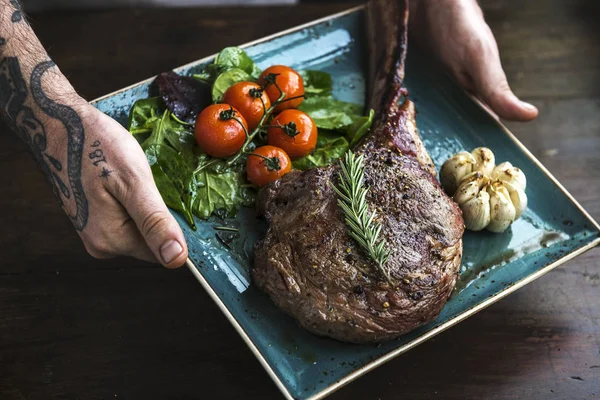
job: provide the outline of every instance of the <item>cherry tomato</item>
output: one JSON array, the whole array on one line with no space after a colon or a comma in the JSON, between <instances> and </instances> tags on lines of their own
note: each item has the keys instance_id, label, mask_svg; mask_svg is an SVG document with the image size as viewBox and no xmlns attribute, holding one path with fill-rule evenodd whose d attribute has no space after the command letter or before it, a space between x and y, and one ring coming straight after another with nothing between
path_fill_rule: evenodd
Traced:
<instances>
[{"instance_id":1,"label":"cherry tomato","mask_svg":"<svg viewBox=\"0 0 600 400\"><path fill-rule=\"evenodd\" d=\"M254 184L261 187L280 178L291 170L291 161L287 154L280 148L267 145L255 149L248 157L246 167L247 176L249 181Z\"/></svg>"},{"instance_id":2,"label":"cherry tomato","mask_svg":"<svg viewBox=\"0 0 600 400\"><path fill-rule=\"evenodd\" d=\"M271 101L267 95L258 84L251 82L240 82L230 87L225 93L223 98L223 102L231 105L243 115L247 122L250 130L254 130L258 125L266 110L271 107Z\"/></svg>"},{"instance_id":3,"label":"cherry tomato","mask_svg":"<svg viewBox=\"0 0 600 400\"><path fill-rule=\"evenodd\" d=\"M316 148L318 133L317 126L309 115L299 110L288 109L283 111L274 118L267 132L267 140L269 145L280 147L289 155L291 159L296 159L310 154Z\"/></svg>"},{"instance_id":4,"label":"cherry tomato","mask_svg":"<svg viewBox=\"0 0 600 400\"><path fill-rule=\"evenodd\" d=\"M241 113L230 105L226 104L214 104L204 109L198 116L195 127L195 134L196 140L203 151L212 156L222 158L231 156L237 153L245 143L248 126L245 119Z\"/></svg>"},{"instance_id":5,"label":"cherry tomato","mask_svg":"<svg viewBox=\"0 0 600 400\"><path fill-rule=\"evenodd\" d=\"M275 108L275 112L280 112L286 109L296 108L303 102L303 97L298 98L286 101L288 99L304 95L304 83L302 77L294 70L286 66L280 65L268 67L260 76L257 83L264 86L267 94L272 103L278 100L280 93L277 86L285 93L284 101ZM277 87L272 81L273 77Z\"/></svg>"}]
</instances>

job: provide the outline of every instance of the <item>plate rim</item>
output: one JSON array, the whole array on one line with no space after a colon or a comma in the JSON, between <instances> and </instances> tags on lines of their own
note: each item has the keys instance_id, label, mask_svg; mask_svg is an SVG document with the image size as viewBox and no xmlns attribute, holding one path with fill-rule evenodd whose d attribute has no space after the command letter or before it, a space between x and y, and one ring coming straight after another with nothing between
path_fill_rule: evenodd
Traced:
<instances>
[{"instance_id":1,"label":"plate rim","mask_svg":"<svg viewBox=\"0 0 600 400\"><path fill-rule=\"evenodd\" d=\"M595 239L558 259L539 270L508 287L422 335L374 360L345 376L326 388L314 394L305 400L320 400L331 394L352 381L419 345L459 323L546 274L550 271L599 245L600 245L600 236ZM188 257L185 264L238 333L286 399L291 400L295 399L244 329L207 281L192 260ZM487 108L474 96L462 90L476 103L478 107L490 116L498 126L556 186L583 215L596 231L600 232L600 225L581 205L574 197L510 130ZM355 7L314 20L237 46L241 48L245 48L334 19L365 9L365 5L360 5ZM152 82L156 75L89 101L92 105L106 99L144 84ZM212 60L218 54L216 53L174 68L173 71L178 71Z\"/></svg>"}]
</instances>

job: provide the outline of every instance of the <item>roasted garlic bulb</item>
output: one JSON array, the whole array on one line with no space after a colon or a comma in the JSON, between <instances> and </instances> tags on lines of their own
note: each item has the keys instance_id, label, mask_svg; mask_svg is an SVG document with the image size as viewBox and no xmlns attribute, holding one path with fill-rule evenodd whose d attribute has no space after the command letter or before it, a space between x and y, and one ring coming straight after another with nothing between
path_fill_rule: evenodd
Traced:
<instances>
[{"instance_id":1,"label":"roasted garlic bulb","mask_svg":"<svg viewBox=\"0 0 600 400\"><path fill-rule=\"evenodd\" d=\"M486 229L493 232L504 232L512 222L521 216L527 206L527 197L525 193L526 183L526 177L522 171L508 162L504 162L495 167L495 156L491 150L481 146L470 153L464 151L456 154L444 163L440 172L440 181L446 192L453 197L463 212L463 216L467 229L475 231Z\"/></svg>"}]
</instances>

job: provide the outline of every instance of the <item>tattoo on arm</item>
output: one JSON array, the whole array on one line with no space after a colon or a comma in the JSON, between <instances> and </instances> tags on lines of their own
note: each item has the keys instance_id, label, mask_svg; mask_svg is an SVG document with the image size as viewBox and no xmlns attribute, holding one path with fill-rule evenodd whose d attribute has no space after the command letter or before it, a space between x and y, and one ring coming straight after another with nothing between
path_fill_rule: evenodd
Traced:
<instances>
[{"instance_id":1,"label":"tattoo on arm","mask_svg":"<svg viewBox=\"0 0 600 400\"><path fill-rule=\"evenodd\" d=\"M102 163L106 163L107 161L104 155L103 150L99 148L101 144L99 141L95 141L92 145L91 147L95 149L90 153L89 154L89 158L93 161L93 165L97 167L98 165Z\"/></svg>"},{"instance_id":2,"label":"tattoo on arm","mask_svg":"<svg viewBox=\"0 0 600 400\"><path fill-rule=\"evenodd\" d=\"M77 230L81 231L86 227L88 219L88 202L83 188L81 176L82 170L82 156L84 147L85 135L84 129L81 119L75 110L67 105L61 104L49 98L42 88L42 75L56 65L51 61L45 61L38 64L32 71L28 88L17 57L6 57L0 61L0 110L13 129L30 148L41 167L48 177L57 196L63 205L63 199L73 199L76 207L75 213L68 215ZM69 182L64 182L59 175L63 170L63 162L47 153L47 136L44 126L36 116L32 108L25 104L28 96L29 90L38 107L45 116L56 119L64 125L67 135L66 164L66 172Z\"/></svg>"},{"instance_id":3,"label":"tattoo on arm","mask_svg":"<svg viewBox=\"0 0 600 400\"><path fill-rule=\"evenodd\" d=\"M104 164L108 163L104 155L103 150L100 148L101 142L97 140L90 146L95 150L89 153L89 158L94 161L92 162L94 166L98 167L100 164ZM103 165L101 174L98 176L107 180L110 176L113 171L109 170L105 165Z\"/></svg>"},{"instance_id":4,"label":"tattoo on arm","mask_svg":"<svg viewBox=\"0 0 600 400\"><path fill-rule=\"evenodd\" d=\"M60 121L66 129L67 135L67 174L69 178L72 193L76 204L76 213L70 217L76 229L82 231L87 224L88 214L88 202L84 192L81 177L82 165L82 156L85 138L85 134L83 124L80 117L74 109L66 105L57 103L49 98L42 88L41 79L44 73L49 69L55 66L54 62L50 61L45 61L37 65L32 72L30 82L30 88L33 98L40 109L47 115Z\"/></svg>"},{"instance_id":5,"label":"tattoo on arm","mask_svg":"<svg viewBox=\"0 0 600 400\"><path fill-rule=\"evenodd\" d=\"M105 167L103 167L102 170L101 175L100 173L99 177L104 178L105 178L107 181L110 176L110 175L113 171L108 169Z\"/></svg>"},{"instance_id":6,"label":"tattoo on arm","mask_svg":"<svg viewBox=\"0 0 600 400\"><path fill-rule=\"evenodd\" d=\"M22 7L19 1L17 0L10 0L10 4L11 3L15 9L15 10L12 15L11 20L14 24L23 20L23 16Z\"/></svg>"}]
</instances>

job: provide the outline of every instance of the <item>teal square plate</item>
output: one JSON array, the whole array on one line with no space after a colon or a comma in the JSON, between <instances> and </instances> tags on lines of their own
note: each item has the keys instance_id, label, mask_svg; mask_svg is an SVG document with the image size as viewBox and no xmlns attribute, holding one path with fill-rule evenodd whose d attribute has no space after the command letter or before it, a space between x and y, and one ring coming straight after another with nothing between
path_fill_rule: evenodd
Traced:
<instances>
[{"instance_id":1,"label":"teal square plate","mask_svg":"<svg viewBox=\"0 0 600 400\"><path fill-rule=\"evenodd\" d=\"M266 224L255 217L252 209L243 209L234 220L197 220L198 230L193 232L183 218L174 213L183 229L190 249L188 266L237 330L287 399L320 399L354 379L430 338L534 280L560 264L588 250L600 242L600 227L515 137L444 74L432 67L433 63L421 54L409 51L405 84L418 109L417 122L426 147L438 168L445 159L456 152L484 145L491 148L499 161L508 160L523 169L528 179L529 208L524 215L503 234L466 232L461 277L453 296L435 321L395 340L377 345L352 345L314 336L303 330L292 319L276 308L266 296L252 285L250 276L252 245L265 232ZM363 104L365 100L365 63L367 52L363 20L364 12L360 7L247 44L243 46L262 69L274 64L286 64L298 69L321 69L333 74L336 98ZM130 107L137 100L148 96L150 79L94 101L96 107L125 125ZM197 72L214 57L209 57L176 69L179 73L190 74ZM224 224L239 228L240 234L217 231L213 227Z\"/></svg>"}]
</instances>

